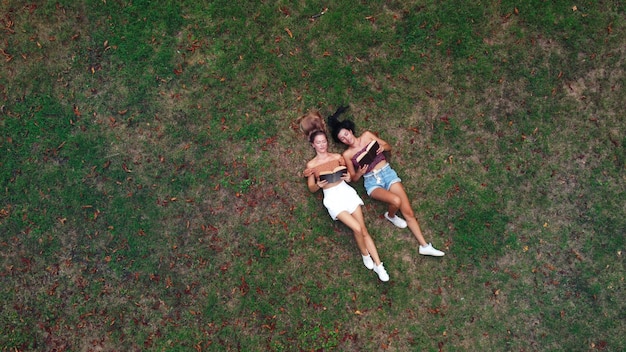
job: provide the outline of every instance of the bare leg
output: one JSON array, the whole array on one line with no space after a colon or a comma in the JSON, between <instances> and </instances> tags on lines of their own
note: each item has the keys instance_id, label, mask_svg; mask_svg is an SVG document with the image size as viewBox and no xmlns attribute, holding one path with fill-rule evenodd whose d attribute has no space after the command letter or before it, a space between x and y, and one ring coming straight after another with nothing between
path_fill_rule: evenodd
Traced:
<instances>
[{"instance_id":1,"label":"bare leg","mask_svg":"<svg viewBox=\"0 0 626 352\"><path fill-rule=\"evenodd\" d=\"M410 230L420 245L425 246L427 243L422 234L421 229L412 209L410 202L402 184L400 182L392 184L389 191L381 188L376 189L371 193L371 197L382 202L389 204L389 216L391 217L395 216L395 211L400 210Z\"/></svg>"},{"instance_id":2,"label":"bare leg","mask_svg":"<svg viewBox=\"0 0 626 352\"><path fill-rule=\"evenodd\" d=\"M402 202L402 198L395 194L383 188L375 188L370 195L371 198L384 202L388 205L388 215L393 218L396 214L396 212L400 209Z\"/></svg>"},{"instance_id":3,"label":"bare leg","mask_svg":"<svg viewBox=\"0 0 626 352\"><path fill-rule=\"evenodd\" d=\"M380 265L381 262L374 242L365 225L361 208L360 206L351 214L346 212L342 212L336 217L353 231L355 240L360 251L363 256L371 255L373 260L376 265Z\"/></svg>"}]
</instances>

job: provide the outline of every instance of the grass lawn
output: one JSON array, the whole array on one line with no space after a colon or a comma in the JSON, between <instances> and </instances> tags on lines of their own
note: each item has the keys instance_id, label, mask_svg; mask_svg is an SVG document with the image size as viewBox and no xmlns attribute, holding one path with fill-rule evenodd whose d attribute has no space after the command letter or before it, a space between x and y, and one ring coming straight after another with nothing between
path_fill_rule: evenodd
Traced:
<instances>
[{"instance_id":1,"label":"grass lawn","mask_svg":"<svg viewBox=\"0 0 626 352\"><path fill-rule=\"evenodd\" d=\"M35 1L1 0L0 11L0 351L626 351L625 237L626 229L626 5L620 1L437 1L431 0L315 1L81 0ZM418 255L418 244L408 230L397 229L382 217L386 206L367 197L361 181L352 185L365 201L364 217L391 278L386 284L364 268L349 228L327 216L320 192L310 194L301 173L313 152L293 121L311 108L330 115L340 104L350 104L347 116L357 122L357 133L372 129L392 145L391 162L403 181L427 241L447 253L442 259ZM343 152L343 145L331 144L332 151Z\"/></svg>"}]
</instances>

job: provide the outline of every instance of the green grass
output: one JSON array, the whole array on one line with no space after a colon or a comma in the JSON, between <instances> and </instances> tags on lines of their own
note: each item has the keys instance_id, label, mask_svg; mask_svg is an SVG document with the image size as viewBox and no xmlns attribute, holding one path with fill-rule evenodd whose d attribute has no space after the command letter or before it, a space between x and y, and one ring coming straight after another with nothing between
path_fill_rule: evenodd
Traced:
<instances>
[{"instance_id":1,"label":"green grass","mask_svg":"<svg viewBox=\"0 0 626 352\"><path fill-rule=\"evenodd\" d=\"M0 350L5 351L58 350L353 351L535 351L624 350L624 265L626 136L623 115L625 5L617 1L438 2L434 1L307 2L95 1L24 2L9 0L0 4L0 101ZM391 160L408 193L427 240L448 253L442 258L421 257L411 233L394 228L382 216L385 206L366 197L362 184L353 185L365 200L365 220L392 279L384 284L362 267L350 230L329 218L318 194L310 195L300 174L312 151L293 123L305 110L316 108L327 114L345 103L360 132L370 128L392 144ZM326 6L327 13L311 21Z\"/></svg>"}]
</instances>

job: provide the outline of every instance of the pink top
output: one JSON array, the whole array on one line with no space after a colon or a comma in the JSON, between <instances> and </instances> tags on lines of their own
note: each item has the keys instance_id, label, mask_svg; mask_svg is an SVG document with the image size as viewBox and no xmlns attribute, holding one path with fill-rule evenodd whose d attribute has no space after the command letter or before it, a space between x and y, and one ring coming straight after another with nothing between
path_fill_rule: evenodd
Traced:
<instances>
[{"instance_id":1,"label":"pink top","mask_svg":"<svg viewBox=\"0 0 626 352\"><path fill-rule=\"evenodd\" d=\"M375 166L379 164L381 161L385 161L386 159L384 155L384 153L380 152L382 153L377 154L373 161L369 164L366 173L368 173L374 170ZM365 152L367 147L367 146L360 150L359 152L355 153L351 159L352 162L354 166L357 171L359 169L359 165L357 161L358 156Z\"/></svg>"}]
</instances>

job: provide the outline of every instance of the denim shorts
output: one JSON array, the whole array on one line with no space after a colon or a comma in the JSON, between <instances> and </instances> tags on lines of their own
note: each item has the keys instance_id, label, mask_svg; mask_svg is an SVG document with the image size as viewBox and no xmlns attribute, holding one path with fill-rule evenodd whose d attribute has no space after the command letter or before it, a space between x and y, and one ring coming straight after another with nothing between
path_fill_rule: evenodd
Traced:
<instances>
[{"instance_id":1,"label":"denim shorts","mask_svg":"<svg viewBox=\"0 0 626 352\"><path fill-rule=\"evenodd\" d=\"M364 185L369 196L377 188L383 188L389 190L392 185L401 181L397 174L390 166L390 163L380 169L372 171L364 175Z\"/></svg>"}]
</instances>

